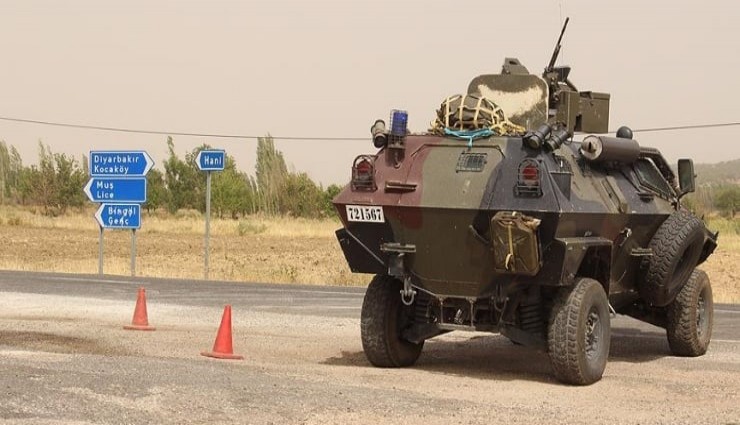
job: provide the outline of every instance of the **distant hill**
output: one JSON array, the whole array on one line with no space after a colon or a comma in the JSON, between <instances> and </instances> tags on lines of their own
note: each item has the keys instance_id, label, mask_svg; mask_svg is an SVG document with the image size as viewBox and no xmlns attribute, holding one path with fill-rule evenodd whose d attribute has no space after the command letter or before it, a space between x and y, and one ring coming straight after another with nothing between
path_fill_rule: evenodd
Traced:
<instances>
[{"instance_id":1,"label":"distant hill","mask_svg":"<svg viewBox=\"0 0 740 425\"><path fill-rule=\"evenodd\" d=\"M740 159L733 160L712 164L695 164L695 171L698 176L697 179L697 183L701 185L706 184L716 184L731 183L740 184Z\"/></svg>"}]
</instances>

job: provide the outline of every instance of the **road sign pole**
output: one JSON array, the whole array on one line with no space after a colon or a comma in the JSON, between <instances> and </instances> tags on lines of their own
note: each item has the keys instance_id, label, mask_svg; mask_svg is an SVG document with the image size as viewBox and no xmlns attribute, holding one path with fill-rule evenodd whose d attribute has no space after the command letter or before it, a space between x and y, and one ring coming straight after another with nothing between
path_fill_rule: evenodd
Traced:
<instances>
[{"instance_id":1,"label":"road sign pole","mask_svg":"<svg viewBox=\"0 0 740 425\"><path fill-rule=\"evenodd\" d=\"M131 239L132 243L131 250L131 276L134 277L136 276L136 229L132 229L132 235Z\"/></svg>"},{"instance_id":2,"label":"road sign pole","mask_svg":"<svg viewBox=\"0 0 740 425\"><path fill-rule=\"evenodd\" d=\"M99 226L99 252L98 269L98 273L101 277L103 274L103 266L104 246L103 248L104 239L103 234L104 236L104 230L103 226Z\"/></svg>"},{"instance_id":3,"label":"road sign pole","mask_svg":"<svg viewBox=\"0 0 740 425\"><path fill-rule=\"evenodd\" d=\"M211 192L211 171L206 171L206 201L205 234L205 239L204 243L205 245L204 268L204 276L205 280L209 280L209 249L210 227L210 214Z\"/></svg>"},{"instance_id":4,"label":"road sign pole","mask_svg":"<svg viewBox=\"0 0 740 425\"><path fill-rule=\"evenodd\" d=\"M204 274L205 280L209 280L209 250L210 228L210 212L211 190L211 172L216 171L223 171L225 167L226 157L224 150L200 150L196 158L196 163L201 171L206 172L206 209L205 232L205 238L204 243L205 247L204 264Z\"/></svg>"},{"instance_id":5,"label":"road sign pole","mask_svg":"<svg viewBox=\"0 0 740 425\"><path fill-rule=\"evenodd\" d=\"M147 181L146 176L153 167L155 162L147 152L138 150L132 151L90 151L88 167L91 178L82 190L92 202L100 204L95 216L99 226L99 247L98 274L102 276L104 272L104 232L105 228L116 229L132 229L131 240L131 276L136 276L136 230L141 226L141 205L147 201Z\"/></svg>"}]
</instances>

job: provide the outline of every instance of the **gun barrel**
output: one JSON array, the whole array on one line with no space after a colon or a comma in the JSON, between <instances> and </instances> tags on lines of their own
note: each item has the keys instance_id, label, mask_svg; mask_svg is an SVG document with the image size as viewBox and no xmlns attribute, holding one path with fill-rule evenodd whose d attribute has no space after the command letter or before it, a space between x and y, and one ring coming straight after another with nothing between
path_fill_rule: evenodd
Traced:
<instances>
[{"instance_id":1,"label":"gun barrel","mask_svg":"<svg viewBox=\"0 0 740 425\"><path fill-rule=\"evenodd\" d=\"M565 21L554 50L547 68L548 71L553 69L561 48L561 43L569 21L569 17L566 17Z\"/></svg>"}]
</instances>

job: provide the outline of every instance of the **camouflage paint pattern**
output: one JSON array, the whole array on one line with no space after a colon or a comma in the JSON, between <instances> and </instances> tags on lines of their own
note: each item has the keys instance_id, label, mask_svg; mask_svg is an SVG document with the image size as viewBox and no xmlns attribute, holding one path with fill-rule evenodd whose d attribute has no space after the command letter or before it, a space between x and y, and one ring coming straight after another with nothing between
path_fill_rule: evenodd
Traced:
<instances>
[{"instance_id":1,"label":"camouflage paint pattern","mask_svg":"<svg viewBox=\"0 0 740 425\"><path fill-rule=\"evenodd\" d=\"M635 294L636 277L652 236L665 219L675 211L679 204L670 169L656 150L644 150L651 159L638 159L662 184L648 184L634 163L594 162L587 160L579 151L579 142L565 143L552 152L542 148L532 149L519 137L493 137L475 140L470 147L465 139L433 135L408 135L401 147L384 147L375 155L373 177L377 187L374 191L353 190L349 185L333 200L344 226L337 234L352 271L370 273L389 273L391 258L398 253L385 245L391 243L414 247L403 255L403 276L411 279L412 285L439 298L481 299L511 293L532 285L555 287L572 284L588 260L594 276L616 300L620 294ZM500 211L514 212L542 221L535 234L541 267L534 276L495 271L490 220ZM510 75L481 76L472 81L470 90L479 92L495 82L499 92L524 93L515 117L530 126L542 124L548 101L548 83L536 76L523 74L527 69L522 67ZM539 164L539 196L517 194L520 167L526 160ZM346 205L382 206L385 218L384 224L348 221ZM478 155L486 159L478 169L461 169L459 164L465 155ZM707 230L705 241L707 253L711 253L717 243ZM569 92L582 99L592 92ZM579 114L604 112L603 103L596 112L579 110ZM598 127L608 122L608 116L599 118Z\"/></svg>"}]
</instances>

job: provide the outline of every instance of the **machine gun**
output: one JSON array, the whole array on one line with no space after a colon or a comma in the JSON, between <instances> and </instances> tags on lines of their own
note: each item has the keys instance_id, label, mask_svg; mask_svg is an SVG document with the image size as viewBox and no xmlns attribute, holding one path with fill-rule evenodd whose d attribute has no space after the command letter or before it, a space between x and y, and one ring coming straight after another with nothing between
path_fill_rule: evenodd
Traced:
<instances>
[{"instance_id":1,"label":"machine gun","mask_svg":"<svg viewBox=\"0 0 740 425\"><path fill-rule=\"evenodd\" d=\"M561 123L570 131L576 131L600 133L608 132L609 106L610 94L587 91L580 92L568 78L571 70L570 66L555 66L558 57L562 47L562 40L570 18L566 18L549 62L543 73L542 77L549 87L548 105L551 113L547 121Z\"/></svg>"},{"instance_id":2,"label":"machine gun","mask_svg":"<svg viewBox=\"0 0 740 425\"><path fill-rule=\"evenodd\" d=\"M569 22L569 17L567 17L565 21L559 37L549 63L545 71L546 73L554 71L554 66L559 55L562 46L561 45L562 39L566 30L567 26Z\"/></svg>"},{"instance_id":3,"label":"machine gun","mask_svg":"<svg viewBox=\"0 0 740 425\"><path fill-rule=\"evenodd\" d=\"M543 73L543 78L548 84L550 88L550 108L556 108L560 100L560 92L567 87L568 91L573 91L577 92L578 90L572 82L568 78L571 68L567 66L554 67L562 47L562 40L569 22L569 16L565 21L549 62Z\"/></svg>"}]
</instances>

